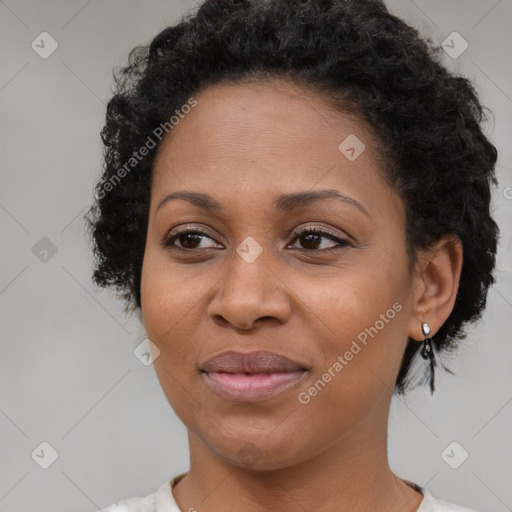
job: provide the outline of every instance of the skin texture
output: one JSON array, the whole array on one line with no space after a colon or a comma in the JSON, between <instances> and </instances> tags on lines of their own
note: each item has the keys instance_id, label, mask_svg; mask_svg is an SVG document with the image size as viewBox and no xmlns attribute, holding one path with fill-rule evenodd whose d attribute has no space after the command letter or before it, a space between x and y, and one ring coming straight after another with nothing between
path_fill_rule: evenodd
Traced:
<instances>
[{"instance_id":1,"label":"skin texture","mask_svg":"<svg viewBox=\"0 0 512 512\"><path fill-rule=\"evenodd\" d=\"M263 511L416 511L423 497L391 472L387 458L387 424L393 388L408 337L422 341L421 321L429 322L433 337L453 309L462 263L462 248L454 237L444 237L430 252L420 253L413 273L409 274L405 240L405 211L400 197L382 180L369 126L353 117L331 110L318 93L278 79L268 83L216 84L195 95L198 104L163 141L155 162L141 288L143 322L149 339L162 351L153 363L163 390L172 408L187 427L190 447L190 473L172 489L182 511L192 507L205 512L226 510ZM198 368L210 357L229 350L268 350L287 356L309 369L299 384L263 402L236 403L218 397L205 382ZM402 307L335 376L308 404L299 403L297 394L308 390L350 347L360 333L374 324L397 302ZM359 202L368 215L355 206L335 199L324 199L285 213L273 209L272 200L279 194L326 189L333 189ZM208 193L224 206L220 212L210 212L179 198L156 208L166 195L180 190ZM367 146L357 159L351 162L338 149L340 142L353 133ZM202 237L180 237L174 243L183 250L161 247L167 235L187 226L206 232ZM263 252L249 264L235 250L249 236L257 241ZM311 239L293 233L312 225L352 244L342 247L324 235ZM239 455L243 447L249 458Z\"/></svg>"}]
</instances>

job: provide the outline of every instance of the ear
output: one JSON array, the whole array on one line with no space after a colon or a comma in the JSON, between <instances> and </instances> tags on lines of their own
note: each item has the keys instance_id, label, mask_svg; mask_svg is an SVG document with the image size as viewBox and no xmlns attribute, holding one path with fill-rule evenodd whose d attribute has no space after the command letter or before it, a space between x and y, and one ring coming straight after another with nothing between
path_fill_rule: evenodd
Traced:
<instances>
[{"instance_id":1,"label":"ear","mask_svg":"<svg viewBox=\"0 0 512 512\"><path fill-rule=\"evenodd\" d=\"M421 328L421 323L425 322L430 326L431 332L430 337L434 336L448 318L454 306L458 290L463 260L463 248L460 239L453 234L443 236L431 249L419 251L414 276L412 299L412 313L409 326L409 337L421 342L424 338Z\"/></svg>"}]
</instances>

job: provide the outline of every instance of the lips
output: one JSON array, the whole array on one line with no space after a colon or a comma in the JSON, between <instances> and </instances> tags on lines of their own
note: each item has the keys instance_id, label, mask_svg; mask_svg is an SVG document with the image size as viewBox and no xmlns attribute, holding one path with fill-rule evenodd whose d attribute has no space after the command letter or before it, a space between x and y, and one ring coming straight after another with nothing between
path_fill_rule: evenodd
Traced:
<instances>
[{"instance_id":1,"label":"lips","mask_svg":"<svg viewBox=\"0 0 512 512\"><path fill-rule=\"evenodd\" d=\"M201 373L209 388L225 400L236 402L256 402L266 400L295 386L308 375L308 370L299 363L284 356L266 351L259 351L248 353L229 351L212 358L202 365Z\"/></svg>"},{"instance_id":2,"label":"lips","mask_svg":"<svg viewBox=\"0 0 512 512\"><path fill-rule=\"evenodd\" d=\"M284 356L272 352L264 351L258 351L247 353L232 351L228 351L210 359L202 365L201 369L208 373L220 372L236 374L237 373L264 373L293 372L307 370L301 364Z\"/></svg>"}]
</instances>

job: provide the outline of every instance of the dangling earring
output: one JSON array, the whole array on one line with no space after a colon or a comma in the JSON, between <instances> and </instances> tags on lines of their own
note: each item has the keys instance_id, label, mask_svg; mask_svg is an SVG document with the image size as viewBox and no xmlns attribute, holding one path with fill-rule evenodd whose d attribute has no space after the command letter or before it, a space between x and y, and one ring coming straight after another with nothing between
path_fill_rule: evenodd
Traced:
<instances>
[{"instance_id":1,"label":"dangling earring","mask_svg":"<svg viewBox=\"0 0 512 512\"><path fill-rule=\"evenodd\" d=\"M425 322L422 322L422 332L425 337L424 344L421 354L424 359L434 359L434 354L432 349L431 338L427 337L431 333L429 325Z\"/></svg>"},{"instance_id":2,"label":"dangling earring","mask_svg":"<svg viewBox=\"0 0 512 512\"><path fill-rule=\"evenodd\" d=\"M429 326L426 322L422 322L421 326L422 328L422 332L425 337L421 354L424 360L429 360L430 376L430 386L432 395L435 389L434 384L434 377L436 362L432 343L429 335L431 331Z\"/></svg>"}]
</instances>

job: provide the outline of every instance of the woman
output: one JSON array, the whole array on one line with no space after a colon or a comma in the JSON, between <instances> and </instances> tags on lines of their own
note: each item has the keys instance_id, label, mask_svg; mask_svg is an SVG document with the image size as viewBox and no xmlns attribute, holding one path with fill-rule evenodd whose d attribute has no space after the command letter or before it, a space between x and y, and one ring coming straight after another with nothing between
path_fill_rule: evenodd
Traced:
<instances>
[{"instance_id":1,"label":"woman","mask_svg":"<svg viewBox=\"0 0 512 512\"><path fill-rule=\"evenodd\" d=\"M207 0L196 13L158 34L149 46L132 50L129 64L117 78L117 91L109 103L102 138L106 147L104 175L96 188L96 203L88 214L96 258L95 283L115 287L133 310L139 310L151 347L154 367L169 403L188 429L191 470L165 482L150 496L121 500L106 511L342 511L417 512L470 511L435 498L429 490L393 474L387 460L387 423L393 390L402 393L428 378L432 394L440 353L455 349L466 324L480 318L493 277L498 229L488 211L497 153L480 129L484 111L469 80L452 74L437 61L434 47L377 1L323 0Z\"/></svg>"}]
</instances>

